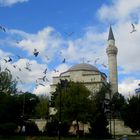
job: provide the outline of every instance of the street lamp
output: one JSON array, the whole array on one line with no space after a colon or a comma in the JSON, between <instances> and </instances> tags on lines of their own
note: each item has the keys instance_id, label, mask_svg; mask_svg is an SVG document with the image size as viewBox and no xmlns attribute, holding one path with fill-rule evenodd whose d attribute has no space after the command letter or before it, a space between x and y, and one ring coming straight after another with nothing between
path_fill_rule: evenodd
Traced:
<instances>
[{"instance_id":1,"label":"street lamp","mask_svg":"<svg viewBox=\"0 0 140 140\"><path fill-rule=\"evenodd\" d=\"M61 119L61 88L66 88L68 86L68 82L65 78L65 80L60 79L60 83L58 83L59 95L59 125L58 123L59 127L58 134L59 140L61 139L61 122L62 124Z\"/></svg>"}]
</instances>

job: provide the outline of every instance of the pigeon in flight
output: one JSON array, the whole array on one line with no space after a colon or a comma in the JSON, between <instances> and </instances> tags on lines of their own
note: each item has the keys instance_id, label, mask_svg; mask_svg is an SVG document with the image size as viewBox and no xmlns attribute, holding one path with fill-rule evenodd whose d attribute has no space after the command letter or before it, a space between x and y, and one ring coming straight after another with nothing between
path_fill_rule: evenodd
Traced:
<instances>
[{"instance_id":1,"label":"pigeon in flight","mask_svg":"<svg viewBox=\"0 0 140 140\"><path fill-rule=\"evenodd\" d=\"M45 87L45 85L41 83L38 84Z\"/></svg>"},{"instance_id":2,"label":"pigeon in flight","mask_svg":"<svg viewBox=\"0 0 140 140\"><path fill-rule=\"evenodd\" d=\"M46 56L45 56L48 62L49 58L46 54Z\"/></svg>"},{"instance_id":3,"label":"pigeon in flight","mask_svg":"<svg viewBox=\"0 0 140 140\"><path fill-rule=\"evenodd\" d=\"M59 70L53 69L55 73L58 72L59 72Z\"/></svg>"},{"instance_id":4,"label":"pigeon in flight","mask_svg":"<svg viewBox=\"0 0 140 140\"><path fill-rule=\"evenodd\" d=\"M9 69L7 68L5 68L5 71L9 71L7 72L11 73Z\"/></svg>"},{"instance_id":5,"label":"pigeon in flight","mask_svg":"<svg viewBox=\"0 0 140 140\"><path fill-rule=\"evenodd\" d=\"M68 32L70 33L66 32L65 33L66 35L71 36L73 34L75 33L73 32Z\"/></svg>"},{"instance_id":6,"label":"pigeon in flight","mask_svg":"<svg viewBox=\"0 0 140 140\"><path fill-rule=\"evenodd\" d=\"M33 53L35 57L37 57L39 53L40 52L36 50L38 49L34 49Z\"/></svg>"},{"instance_id":7,"label":"pigeon in flight","mask_svg":"<svg viewBox=\"0 0 140 140\"><path fill-rule=\"evenodd\" d=\"M4 59L6 63L9 62L13 61L12 60L12 58L10 56L8 60L6 59Z\"/></svg>"},{"instance_id":8,"label":"pigeon in flight","mask_svg":"<svg viewBox=\"0 0 140 140\"><path fill-rule=\"evenodd\" d=\"M102 65L102 66L106 68L107 68L107 64L106 66L103 62Z\"/></svg>"},{"instance_id":9,"label":"pigeon in flight","mask_svg":"<svg viewBox=\"0 0 140 140\"><path fill-rule=\"evenodd\" d=\"M16 55L18 59L22 59L24 58L19 55Z\"/></svg>"},{"instance_id":10,"label":"pigeon in flight","mask_svg":"<svg viewBox=\"0 0 140 140\"><path fill-rule=\"evenodd\" d=\"M18 66L15 65L11 65L15 68Z\"/></svg>"},{"instance_id":11,"label":"pigeon in flight","mask_svg":"<svg viewBox=\"0 0 140 140\"><path fill-rule=\"evenodd\" d=\"M46 76L41 77L43 78L39 78L37 79L41 80L45 81Z\"/></svg>"},{"instance_id":12,"label":"pigeon in flight","mask_svg":"<svg viewBox=\"0 0 140 140\"><path fill-rule=\"evenodd\" d=\"M46 74L47 72L47 68L46 68L43 73Z\"/></svg>"},{"instance_id":13,"label":"pigeon in flight","mask_svg":"<svg viewBox=\"0 0 140 140\"><path fill-rule=\"evenodd\" d=\"M32 70L28 67L31 65L33 64L31 64L28 62L27 61L25 69L28 69L26 70L30 71Z\"/></svg>"},{"instance_id":14,"label":"pigeon in flight","mask_svg":"<svg viewBox=\"0 0 140 140\"><path fill-rule=\"evenodd\" d=\"M67 62L66 61L65 57L62 62L63 63Z\"/></svg>"},{"instance_id":15,"label":"pigeon in flight","mask_svg":"<svg viewBox=\"0 0 140 140\"><path fill-rule=\"evenodd\" d=\"M0 29L5 32L6 32L6 29L4 27L0 26Z\"/></svg>"},{"instance_id":16,"label":"pigeon in flight","mask_svg":"<svg viewBox=\"0 0 140 140\"><path fill-rule=\"evenodd\" d=\"M95 65L99 59L100 58L96 58L94 62Z\"/></svg>"},{"instance_id":17,"label":"pigeon in flight","mask_svg":"<svg viewBox=\"0 0 140 140\"><path fill-rule=\"evenodd\" d=\"M132 25L132 31L129 33L132 33L136 31L134 24L130 24Z\"/></svg>"}]
</instances>

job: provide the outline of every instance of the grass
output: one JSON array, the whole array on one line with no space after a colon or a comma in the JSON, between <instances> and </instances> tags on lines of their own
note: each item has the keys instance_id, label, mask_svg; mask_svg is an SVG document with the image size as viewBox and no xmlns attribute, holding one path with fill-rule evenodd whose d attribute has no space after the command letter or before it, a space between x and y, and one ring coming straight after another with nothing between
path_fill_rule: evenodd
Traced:
<instances>
[{"instance_id":1,"label":"grass","mask_svg":"<svg viewBox=\"0 0 140 140\"><path fill-rule=\"evenodd\" d=\"M12 136L8 137L7 138L5 137L0 137L0 140L58 140L58 137L54 137L40 136L29 137L28 135L28 137L22 136ZM68 138L61 137L61 140L77 140L79 139L75 137L66 137ZM94 140L96 139L90 138L80 138L79 140Z\"/></svg>"},{"instance_id":2,"label":"grass","mask_svg":"<svg viewBox=\"0 0 140 140\"><path fill-rule=\"evenodd\" d=\"M28 135L28 137L26 136L27 137L23 136L13 136L7 137L9 136L5 137L0 136L0 140L58 140L58 137L54 137L40 136L29 137ZM79 139L75 137L65 137L67 138L61 137L61 140L77 140ZM131 140L140 140L140 136L128 136L128 139ZM80 138L79 140L96 140L98 139L88 138ZM112 139L107 139L110 140L114 140Z\"/></svg>"}]
</instances>

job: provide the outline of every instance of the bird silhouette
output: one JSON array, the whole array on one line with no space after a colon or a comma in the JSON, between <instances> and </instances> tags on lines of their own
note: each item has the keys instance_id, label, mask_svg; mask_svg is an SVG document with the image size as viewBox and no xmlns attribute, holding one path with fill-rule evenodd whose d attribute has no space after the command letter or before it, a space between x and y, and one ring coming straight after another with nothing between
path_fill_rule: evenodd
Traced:
<instances>
[{"instance_id":1,"label":"bird silhouette","mask_svg":"<svg viewBox=\"0 0 140 140\"><path fill-rule=\"evenodd\" d=\"M21 68L19 68L19 71L21 71Z\"/></svg>"},{"instance_id":2,"label":"bird silhouette","mask_svg":"<svg viewBox=\"0 0 140 140\"><path fill-rule=\"evenodd\" d=\"M73 32L65 32L66 35L69 36L73 35L75 33Z\"/></svg>"},{"instance_id":3,"label":"bird silhouette","mask_svg":"<svg viewBox=\"0 0 140 140\"><path fill-rule=\"evenodd\" d=\"M45 87L45 85L41 83L38 84Z\"/></svg>"},{"instance_id":4,"label":"bird silhouette","mask_svg":"<svg viewBox=\"0 0 140 140\"><path fill-rule=\"evenodd\" d=\"M66 61L65 57L62 62L63 63L67 62Z\"/></svg>"},{"instance_id":5,"label":"bird silhouette","mask_svg":"<svg viewBox=\"0 0 140 140\"><path fill-rule=\"evenodd\" d=\"M37 79L42 80L45 82L46 80L46 76L44 76L42 77Z\"/></svg>"},{"instance_id":6,"label":"bird silhouette","mask_svg":"<svg viewBox=\"0 0 140 140\"><path fill-rule=\"evenodd\" d=\"M59 70L53 69L55 73L58 72L59 72Z\"/></svg>"},{"instance_id":7,"label":"bird silhouette","mask_svg":"<svg viewBox=\"0 0 140 140\"><path fill-rule=\"evenodd\" d=\"M21 59L24 58L19 55L16 55L18 59Z\"/></svg>"},{"instance_id":8,"label":"bird silhouette","mask_svg":"<svg viewBox=\"0 0 140 140\"><path fill-rule=\"evenodd\" d=\"M11 65L15 68L18 66L15 65Z\"/></svg>"},{"instance_id":9,"label":"bird silhouette","mask_svg":"<svg viewBox=\"0 0 140 140\"><path fill-rule=\"evenodd\" d=\"M45 56L48 62L49 58L46 54L46 56Z\"/></svg>"},{"instance_id":10,"label":"bird silhouette","mask_svg":"<svg viewBox=\"0 0 140 140\"><path fill-rule=\"evenodd\" d=\"M6 62L11 62L12 60L11 56L10 58L9 56L7 61L7 59L4 59L5 62L8 63Z\"/></svg>"},{"instance_id":11,"label":"bird silhouette","mask_svg":"<svg viewBox=\"0 0 140 140\"><path fill-rule=\"evenodd\" d=\"M31 71L31 69L29 67L31 64L28 62L27 61L25 69L29 71Z\"/></svg>"},{"instance_id":12,"label":"bird silhouette","mask_svg":"<svg viewBox=\"0 0 140 140\"><path fill-rule=\"evenodd\" d=\"M12 60L11 56L10 58L9 56L8 62L11 62Z\"/></svg>"},{"instance_id":13,"label":"bird silhouette","mask_svg":"<svg viewBox=\"0 0 140 140\"><path fill-rule=\"evenodd\" d=\"M5 68L5 71L8 71L10 73L12 72L7 68Z\"/></svg>"},{"instance_id":14,"label":"bird silhouette","mask_svg":"<svg viewBox=\"0 0 140 140\"><path fill-rule=\"evenodd\" d=\"M136 31L134 24L130 24L132 25L132 31L129 33L132 33Z\"/></svg>"},{"instance_id":15,"label":"bird silhouette","mask_svg":"<svg viewBox=\"0 0 140 140\"><path fill-rule=\"evenodd\" d=\"M107 64L106 66L103 62L102 65L102 66L106 68L107 68Z\"/></svg>"},{"instance_id":16,"label":"bird silhouette","mask_svg":"<svg viewBox=\"0 0 140 140\"><path fill-rule=\"evenodd\" d=\"M36 50L38 49L34 49L33 53L35 57L37 57L39 53L40 52Z\"/></svg>"},{"instance_id":17,"label":"bird silhouette","mask_svg":"<svg viewBox=\"0 0 140 140\"><path fill-rule=\"evenodd\" d=\"M95 65L99 59L100 58L96 58L94 62Z\"/></svg>"},{"instance_id":18,"label":"bird silhouette","mask_svg":"<svg viewBox=\"0 0 140 140\"><path fill-rule=\"evenodd\" d=\"M47 68L46 68L43 73L46 74L47 72Z\"/></svg>"},{"instance_id":19,"label":"bird silhouette","mask_svg":"<svg viewBox=\"0 0 140 140\"><path fill-rule=\"evenodd\" d=\"M0 26L0 29L5 32L6 32L6 29L2 26Z\"/></svg>"}]
</instances>

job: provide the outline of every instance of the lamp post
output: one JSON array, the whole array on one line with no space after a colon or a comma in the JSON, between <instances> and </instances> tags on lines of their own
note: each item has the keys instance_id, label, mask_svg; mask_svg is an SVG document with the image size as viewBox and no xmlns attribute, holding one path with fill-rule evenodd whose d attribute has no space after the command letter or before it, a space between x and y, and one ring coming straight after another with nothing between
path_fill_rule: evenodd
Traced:
<instances>
[{"instance_id":1,"label":"lamp post","mask_svg":"<svg viewBox=\"0 0 140 140\"><path fill-rule=\"evenodd\" d=\"M113 123L113 136L115 140L115 104L112 104L112 111Z\"/></svg>"},{"instance_id":2,"label":"lamp post","mask_svg":"<svg viewBox=\"0 0 140 140\"><path fill-rule=\"evenodd\" d=\"M61 122L62 124L61 119L61 90L62 88L66 88L68 86L68 82L65 78L65 80L60 79L60 83L58 83L59 93L60 94L59 97L59 127L58 134L59 140L61 139Z\"/></svg>"},{"instance_id":3,"label":"lamp post","mask_svg":"<svg viewBox=\"0 0 140 140\"><path fill-rule=\"evenodd\" d=\"M61 133L60 135L61 131L61 83L58 83L59 93L59 117L58 130L58 139L60 140L61 138Z\"/></svg>"}]
</instances>

